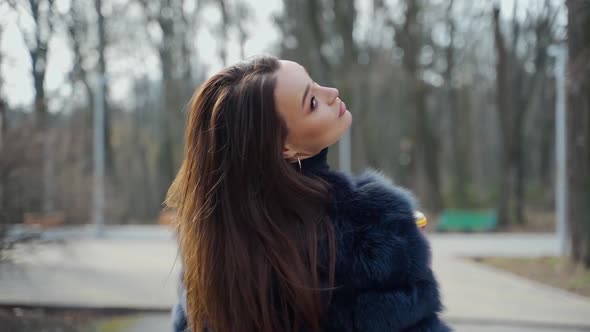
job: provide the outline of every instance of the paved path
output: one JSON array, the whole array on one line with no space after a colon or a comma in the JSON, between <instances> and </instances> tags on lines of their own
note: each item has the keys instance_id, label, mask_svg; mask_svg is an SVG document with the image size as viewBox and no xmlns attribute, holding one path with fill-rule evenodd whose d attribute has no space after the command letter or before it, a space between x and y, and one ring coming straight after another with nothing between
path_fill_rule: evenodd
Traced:
<instances>
[{"instance_id":1,"label":"paved path","mask_svg":"<svg viewBox=\"0 0 590 332\"><path fill-rule=\"evenodd\" d=\"M590 327L590 299L548 286L481 264L461 258L483 256L530 257L555 256L560 252L557 238L552 234L431 234L430 238L434 257L433 267L440 282L444 302L446 306L445 317L449 320L457 320L499 322L513 322L529 325L539 324L560 329L579 327Z\"/></svg>"},{"instance_id":2,"label":"paved path","mask_svg":"<svg viewBox=\"0 0 590 332\"><path fill-rule=\"evenodd\" d=\"M0 262L0 304L54 305L72 307L146 308L167 310L176 300L176 278L179 266L175 264L176 248L171 231L163 229L127 227L107 232L106 238L98 240L88 237L88 233L80 234L80 238L68 241L64 244L47 244L35 247L19 247L15 253L15 262ZM564 331L590 331L590 299L543 285L461 258L468 256L540 256L557 254L557 239L552 235L505 234L481 235L477 234L429 234L434 255L433 267L441 284L443 299L447 309L443 315L461 332ZM168 325L168 314L143 316L149 321L139 320L135 323L149 326ZM77 233L68 232L68 236L71 240ZM51 236L56 239L59 234L54 232ZM147 332L152 330L138 329Z\"/></svg>"},{"instance_id":3,"label":"paved path","mask_svg":"<svg viewBox=\"0 0 590 332\"><path fill-rule=\"evenodd\" d=\"M483 320L491 322L515 322L527 325L538 324L562 327L590 326L590 299L524 279L520 277L479 264L464 260L445 257L439 257L434 260L434 269L441 284L443 302L447 309L444 314L447 319L454 320L458 319L476 322Z\"/></svg>"},{"instance_id":4,"label":"paved path","mask_svg":"<svg viewBox=\"0 0 590 332\"><path fill-rule=\"evenodd\" d=\"M111 326L116 325L121 327L116 330L108 330L114 332L164 332L171 331L170 320L168 314L148 314L146 315L125 317L114 320L117 324L113 324L113 320L110 321L95 323L95 330L102 331L105 323ZM513 324L503 324L491 322L470 323L460 322L452 322L451 320L450 324L454 329L455 332L587 332L589 329L555 327L534 325L532 326Z\"/></svg>"},{"instance_id":5,"label":"paved path","mask_svg":"<svg viewBox=\"0 0 590 332\"><path fill-rule=\"evenodd\" d=\"M429 232L428 236L435 256L469 257L484 256L524 257L557 256L559 253L559 244L557 236L553 234L525 234L503 233L481 234L476 233L454 234L456 233L444 234L437 233L431 234Z\"/></svg>"},{"instance_id":6,"label":"paved path","mask_svg":"<svg viewBox=\"0 0 590 332\"><path fill-rule=\"evenodd\" d=\"M481 256L531 257L558 255L558 238L552 234L431 234L430 238L434 257L433 267L440 282L444 302L447 309L444 315L448 320L474 322L491 324L498 322L521 324L518 328L523 329L527 326L551 326L557 330L580 327L590 327L590 299L545 285L484 265L462 258Z\"/></svg>"},{"instance_id":7,"label":"paved path","mask_svg":"<svg viewBox=\"0 0 590 332\"><path fill-rule=\"evenodd\" d=\"M171 239L132 240L114 239L101 240L83 239L68 242L64 244L49 244L26 250L22 248L16 253L14 262L0 262L0 303L17 303L31 305L41 305L71 307L145 308L168 310L176 299L176 284L179 266L176 261L176 247Z\"/></svg>"}]
</instances>

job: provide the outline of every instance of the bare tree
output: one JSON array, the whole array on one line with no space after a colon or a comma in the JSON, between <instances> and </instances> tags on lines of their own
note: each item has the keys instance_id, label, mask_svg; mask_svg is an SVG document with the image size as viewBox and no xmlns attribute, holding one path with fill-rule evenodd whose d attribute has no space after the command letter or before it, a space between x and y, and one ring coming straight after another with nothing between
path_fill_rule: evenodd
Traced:
<instances>
[{"instance_id":1,"label":"bare tree","mask_svg":"<svg viewBox=\"0 0 590 332\"><path fill-rule=\"evenodd\" d=\"M275 22L279 28L283 36L280 47L282 57L288 59L296 60L306 68L309 72L313 74L315 80L321 84L333 83L332 78L333 66L324 52L327 39L325 30L328 26L327 22L324 22L322 17L325 6L324 1L318 0L283 0L284 9L282 14L275 17Z\"/></svg>"},{"instance_id":2,"label":"bare tree","mask_svg":"<svg viewBox=\"0 0 590 332\"><path fill-rule=\"evenodd\" d=\"M46 135L38 136L43 138L44 145L42 162L41 166L43 175L42 188L43 197L42 202L42 210L47 213L55 208L54 199L54 184L53 180L54 166L54 160L51 153L53 137L47 129L48 114L45 84L49 47L49 42L54 33L54 23L55 15L54 0L10 0L10 5L14 9L18 16L19 28L28 50L31 62L33 83L34 87L34 117L38 131ZM26 12L31 18L33 22L32 30L27 28L22 22L21 18L22 12Z\"/></svg>"},{"instance_id":3,"label":"bare tree","mask_svg":"<svg viewBox=\"0 0 590 332\"><path fill-rule=\"evenodd\" d=\"M188 32L186 24L192 19L196 19L200 5L198 1L188 19L183 0L167 0L163 2L157 2L145 0L137 0L143 8L149 24L155 24L161 34L159 38L154 37L148 32L148 36L157 50L161 64L163 105L160 113L160 143L158 149L158 156L159 178L158 191L162 201L180 163L182 156L182 131L183 115L181 111L188 97L186 87L191 82L182 82L190 72L190 60L188 54L190 50L186 36L192 34Z\"/></svg>"},{"instance_id":4,"label":"bare tree","mask_svg":"<svg viewBox=\"0 0 590 332\"><path fill-rule=\"evenodd\" d=\"M469 118L469 109L465 109L460 103L460 91L454 84L455 79L454 75L457 53L455 47L456 29L455 18L453 14L453 10L454 0L449 0L446 15L446 21L448 32L449 42L445 50L446 67L444 73L448 95L450 119L451 127L450 126L452 157L452 182L453 199L456 205L465 208L470 200L468 196L467 188L470 181L470 166L469 142L470 138L468 122Z\"/></svg>"},{"instance_id":5,"label":"bare tree","mask_svg":"<svg viewBox=\"0 0 590 332\"><path fill-rule=\"evenodd\" d=\"M194 7L192 10L182 10L181 15L181 24L178 25L179 34L183 34L186 36L181 39L181 68L185 68L182 76L185 82L193 82L195 74L193 71L195 69L193 63L193 56L197 54L195 46L194 39L191 39L195 31L197 31L199 27L200 21L198 17L203 2L200 0L195 0ZM187 94L192 93L193 88L190 84L186 84Z\"/></svg>"},{"instance_id":6,"label":"bare tree","mask_svg":"<svg viewBox=\"0 0 590 332\"><path fill-rule=\"evenodd\" d=\"M226 0L216 0L216 4L220 7L219 8L221 15L221 20L220 24L218 28L219 48L219 56L221 60L224 67L227 66L227 54L228 32L230 25L230 15L227 4Z\"/></svg>"},{"instance_id":7,"label":"bare tree","mask_svg":"<svg viewBox=\"0 0 590 332\"><path fill-rule=\"evenodd\" d=\"M512 196L516 172L514 146L513 148L514 134L514 111L512 102L513 98L512 80L510 76L509 52L504 35L501 30L500 15L500 7L496 6L493 10L494 33L497 58L496 73L497 71L497 101L496 105L500 118L500 125L502 133L503 146L502 155L499 197L498 196L499 221L501 225L508 225L513 218L514 218L511 205L513 200ZM518 39L515 35L513 38Z\"/></svg>"},{"instance_id":8,"label":"bare tree","mask_svg":"<svg viewBox=\"0 0 590 332\"><path fill-rule=\"evenodd\" d=\"M111 132L111 114L108 97L109 87L108 80L106 75L107 71L106 56L105 52L108 46L108 38L106 34L106 30L105 17L103 13L103 0L94 0L94 6L97 17L98 39L97 52L98 50L98 66L97 70L99 77L99 84L103 84L102 91L102 104L104 108L104 134L105 140L104 144L105 154L105 176L113 181L116 177L115 170L113 166L113 154Z\"/></svg>"},{"instance_id":9,"label":"bare tree","mask_svg":"<svg viewBox=\"0 0 590 332\"><path fill-rule=\"evenodd\" d=\"M488 6L457 1L401 0L360 2L351 0L283 0L284 12L275 16L282 37L278 39L280 56L301 63L318 83L338 87L354 118L352 132L352 170L375 166L416 191L430 211L438 209L444 200L461 208L489 207L499 195L510 205L509 221L523 220L522 207L548 209L551 179L553 92L546 47L554 38L555 1L538 1L520 10L518 17L492 16ZM107 96L112 137L122 144L112 145L112 163L119 177L108 213L120 220L149 220L159 213L159 205L182 157L182 131L186 102L201 77L195 36L202 23L198 12L205 6L220 13L221 22L210 27L224 46L217 50L217 62L229 62L232 41L239 45L240 57L246 57L245 43L253 32L248 24L253 13L246 0L146 0L114 1L71 1L68 13L62 13L65 30L54 29L68 35L74 62L66 82L74 88L66 101L44 90L36 94L45 110L30 112L0 108L2 123L0 168L15 170L0 180L5 200L0 211L20 219L21 212L41 210L44 195L51 193L56 202L45 206L60 206L71 220L85 220L88 214L92 164L87 152L92 147L90 129L96 73L113 72L132 82L135 89L122 105ZM9 0L10 6L0 6L20 14L24 37L35 47L36 29L30 4L37 3L40 41L47 41L36 54L33 81L44 78L42 57L47 62L48 25L44 21L54 0ZM162 79L133 70L111 68L110 56L133 48L136 52L124 61L150 63L152 53L159 59ZM48 133L42 133L31 124L22 124L28 117L40 119L39 114L46 114ZM34 132L39 141L26 147L12 142L16 139L31 140L31 136L13 135L20 130ZM66 102L71 112L47 113L46 107ZM45 152L42 148L51 132L58 142ZM511 181L499 194L494 191L499 179ZM26 155L28 161L15 164L11 162ZM577 113L573 115L578 124L586 121ZM539 205L537 191L547 194ZM330 163L337 161L338 154L330 153ZM46 187L43 176L56 182ZM142 38L149 38L146 55ZM571 71L584 73L582 64ZM585 92L585 85L571 93Z\"/></svg>"},{"instance_id":10,"label":"bare tree","mask_svg":"<svg viewBox=\"0 0 590 332\"><path fill-rule=\"evenodd\" d=\"M0 51L0 151L4 150L3 149L4 136L6 131L7 124L6 117L7 108L6 104L4 100L2 91L4 82L2 72L3 55ZM4 236L5 230L4 222L5 216L0 212L0 258L2 255L2 245L1 243ZM4 187L5 185L3 177L0 177L0 211L4 211ZM2 41L4 25L0 24L0 46Z\"/></svg>"},{"instance_id":11,"label":"bare tree","mask_svg":"<svg viewBox=\"0 0 590 332\"><path fill-rule=\"evenodd\" d=\"M0 149L2 148L3 142L3 137L6 130L6 114L5 116L7 106L2 93L4 82L2 72L3 55L0 51ZM0 23L0 45L2 40L4 26ZM0 210L2 206L2 185L0 182Z\"/></svg>"},{"instance_id":12,"label":"bare tree","mask_svg":"<svg viewBox=\"0 0 590 332\"><path fill-rule=\"evenodd\" d=\"M354 29L357 18L357 12L354 0L343 0L331 2L332 7L331 9L334 14L333 23L333 28L329 30L329 36L337 36L337 38L327 38L326 43L337 44L332 46L336 51L339 56L335 59L332 72L342 97L355 115L355 120L352 125L351 131L352 155L352 168L357 170L367 164L367 149L365 135L364 133L368 130L367 116L368 110L361 107L364 95L362 86L368 81L368 76L366 73L366 68L362 68L358 63L358 46L354 38Z\"/></svg>"},{"instance_id":13,"label":"bare tree","mask_svg":"<svg viewBox=\"0 0 590 332\"><path fill-rule=\"evenodd\" d=\"M54 0L10 0L10 3L19 16L19 28L28 50L31 61L35 97L34 98L34 107L36 120L40 128L44 128L46 124L47 110L47 106L45 86L45 79L47 67L48 53L49 42L54 32ZM26 11L32 18L34 25L32 31L26 28L21 22L22 11Z\"/></svg>"},{"instance_id":14,"label":"bare tree","mask_svg":"<svg viewBox=\"0 0 590 332\"><path fill-rule=\"evenodd\" d=\"M557 11L551 5L551 1L546 1L543 12L537 16L530 15L527 21L522 23L513 17L511 29L512 43L509 47L505 36L501 29L500 12L500 6L495 6L493 10L494 33L497 58L496 70L497 74L497 108L500 120L503 144L499 198L499 217L501 225L507 225L514 221L522 224L527 220L524 211L524 184L526 151L523 147L524 141L524 130L526 116L530 109L538 104L539 94L544 84L547 59L546 53L549 45L552 41L552 29ZM532 45L526 48L534 51L523 55L518 54L519 43L526 43L524 39L529 33L534 36ZM525 68L527 61L532 58L536 70L533 75L529 74ZM515 1L514 13L517 10Z\"/></svg>"},{"instance_id":15,"label":"bare tree","mask_svg":"<svg viewBox=\"0 0 590 332\"><path fill-rule=\"evenodd\" d=\"M588 220L590 212L590 78L590 5L586 0L567 0L568 12L568 44L570 59L568 71L569 75L568 90L568 110L567 114L568 130L568 173L569 199L568 216L570 224L570 229L573 259L590 268L590 224Z\"/></svg>"},{"instance_id":16,"label":"bare tree","mask_svg":"<svg viewBox=\"0 0 590 332\"><path fill-rule=\"evenodd\" d=\"M422 1L412 0L405 0L405 22L401 25L392 22L396 30L395 39L396 43L403 51L403 66L409 77L411 93L410 92L411 103L404 119L408 125L406 134L410 142L408 149L410 158L407 168L407 178L415 182L418 160L422 160L426 177L428 198L427 207L433 211L438 212L443 208L439 168L439 147L427 108L427 101L430 85L421 78L421 66L419 62L420 53L428 34L425 27L417 19L423 5Z\"/></svg>"},{"instance_id":17,"label":"bare tree","mask_svg":"<svg viewBox=\"0 0 590 332\"><path fill-rule=\"evenodd\" d=\"M247 3L243 1L236 2L235 14L236 13L234 20L237 29L240 48L240 58L245 60L245 45L250 36L251 32L247 29L247 24L253 17L254 13L252 7Z\"/></svg>"},{"instance_id":18,"label":"bare tree","mask_svg":"<svg viewBox=\"0 0 590 332\"><path fill-rule=\"evenodd\" d=\"M89 23L85 15L86 10L81 2L76 1L71 3L67 15L64 19L72 49L73 57L73 66L70 74L70 78L73 84L80 82L83 84L86 95L87 108L89 110L87 118L89 125L92 120L90 112L93 108L94 92L90 80L90 74L84 64L87 60L88 56L87 52L86 42L89 38Z\"/></svg>"}]
</instances>

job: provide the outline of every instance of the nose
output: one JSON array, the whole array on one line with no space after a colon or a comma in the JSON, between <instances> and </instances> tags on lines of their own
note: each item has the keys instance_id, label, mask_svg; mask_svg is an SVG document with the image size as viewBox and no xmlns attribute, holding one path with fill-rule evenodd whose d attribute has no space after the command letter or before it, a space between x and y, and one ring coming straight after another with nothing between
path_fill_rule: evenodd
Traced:
<instances>
[{"instance_id":1,"label":"nose","mask_svg":"<svg viewBox=\"0 0 590 332\"><path fill-rule=\"evenodd\" d=\"M336 101L339 96L339 90L335 88L327 88L328 90L329 100L328 98L329 102L330 105L334 103Z\"/></svg>"}]
</instances>

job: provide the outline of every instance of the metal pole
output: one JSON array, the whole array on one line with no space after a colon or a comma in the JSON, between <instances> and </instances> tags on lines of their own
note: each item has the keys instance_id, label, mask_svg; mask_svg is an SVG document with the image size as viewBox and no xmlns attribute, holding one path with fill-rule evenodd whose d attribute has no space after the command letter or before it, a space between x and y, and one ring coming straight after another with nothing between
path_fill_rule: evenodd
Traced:
<instances>
[{"instance_id":1,"label":"metal pole","mask_svg":"<svg viewBox=\"0 0 590 332\"><path fill-rule=\"evenodd\" d=\"M339 165L340 171L347 173L352 173L352 164L351 157L352 159L351 145L352 125L341 138L339 141ZM354 83L350 85L354 88L350 91L353 102L352 103L352 111L356 110L360 108L359 102L360 100L359 91L362 91L363 87L363 80L359 79L352 80L356 83L356 87ZM357 132L354 134L359 135L363 133Z\"/></svg>"},{"instance_id":2,"label":"metal pole","mask_svg":"<svg viewBox=\"0 0 590 332\"><path fill-rule=\"evenodd\" d=\"M351 134L350 129L340 138L339 143L339 166L340 170L347 173L351 173Z\"/></svg>"},{"instance_id":3,"label":"metal pole","mask_svg":"<svg viewBox=\"0 0 590 332\"><path fill-rule=\"evenodd\" d=\"M563 256L569 254L570 247L567 214L568 201L567 192L567 154L566 99L566 67L568 55L566 46L561 45L557 45L549 49L550 53L556 58L555 68L556 90L555 120L556 122L555 132L556 156L556 230L559 240L560 252Z\"/></svg>"},{"instance_id":4,"label":"metal pole","mask_svg":"<svg viewBox=\"0 0 590 332\"><path fill-rule=\"evenodd\" d=\"M104 233L104 184L105 162L104 140L105 136L104 129L104 89L105 79L104 75L99 74L97 78L97 83L94 104L94 174L94 195L93 220L95 227L95 237L101 237Z\"/></svg>"},{"instance_id":5,"label":"metal pole","mask_svg":"<svg viewBox=\"0 0 590 332\"><path fill-rule=\"evenodd\" d=\"M0 99L0 149L2 148L3 140L2 142L3 137L4 119L4 112L2 102Z\"/></svg>"},{"instance_id":6,"label":"metal pole","mask_svg":"<svg viewBox=\"0 0 590 332\"><path fill-rule=\"evenodd\" d=\"M3 129L5 124L4 123L4 111L1 99L0 101L0 151L2 150L3 140L3 136L4 134ZM3 208L3 201L4 203L3 194L3 184L4 183L0 182L0 210L4 209Z\"/></svg>"}]
</instances>

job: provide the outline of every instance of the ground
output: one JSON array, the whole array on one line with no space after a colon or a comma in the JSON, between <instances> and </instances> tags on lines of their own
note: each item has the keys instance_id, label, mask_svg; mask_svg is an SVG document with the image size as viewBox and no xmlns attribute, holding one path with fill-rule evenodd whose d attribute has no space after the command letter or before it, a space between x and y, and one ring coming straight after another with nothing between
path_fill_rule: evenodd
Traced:
<instances>
[{"instance_id":1,"label":"ground","mask_svg":"<svg viewBox=\"0 0 590 332\"><path fill-rule=\"evenodd\" d=\"M574 264L566 258L558 257L518 258L493 257L487 258L474 258L475 261L492 266L496 268L510 272L526 278L582 295L590 297L590 269L584 267L578 264Z\"/></svg>"},{"instance_id":2,"label":"ground","mask_svg":"<svg viewBox=\"0 0 590 332\"><path fill-rule=\"evenodd\" d=\"M21 332L29 332L45 330L48 331L71 332L79 332L83 326L94 320L100 315L96 313L88 312L82 312L79 310L70 311L64 310L59 310L29 309L18 307L8 308L4 307L0 309L0 326L2 331Z\"/></svg>"},{"instance_id":3,"label":"ground","mask_svg":"<svg viewBox=\"0 0 590 332\"><path fill-rule=\"evenodd\" d=\"M172 231L161 227L108 227L103 237L96 238L94 229L64 229L43 233L44 243L17 246L11 251L11 259L0 263L0 332L35 332L39 331L66 332L170 332L170 308L177 299L176 284L179 267L176 242ZM441 292L445 309L442 318L453 326L456 332L539 332L590 331L590 298L544 285L488 265L475 262L471 257L558 257L559 240L554 234L542 233L445 234L427 233L433 253L433 268L441 286ZM75 308L75 312L55 308ZM54 308L26 310L26 308ZM103 308L112 308L106 314ZM123 313L114 310L128 310Z\"/></svg>"}]
</instances>

